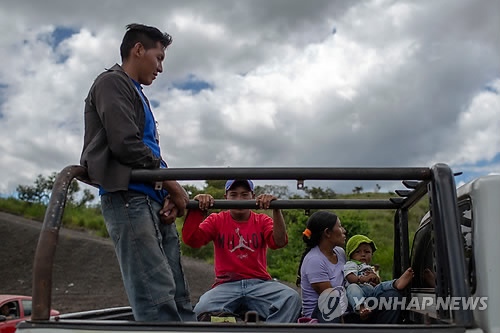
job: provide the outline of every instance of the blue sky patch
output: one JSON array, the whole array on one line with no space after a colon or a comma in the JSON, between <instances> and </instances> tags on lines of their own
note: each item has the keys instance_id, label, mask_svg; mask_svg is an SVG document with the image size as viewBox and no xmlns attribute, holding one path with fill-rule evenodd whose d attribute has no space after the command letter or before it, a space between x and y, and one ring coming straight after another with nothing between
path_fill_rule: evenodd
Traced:
<instances>
[{"instance_id":1,"label":"blue sky patch","mask_svg":"<svg viewBox=\"0 0 500 333\"><path fill-rule=\"evenodd\" d=\"M500 173L500 167L495 171L495 164L496 166L500 165L500 152L491 160L482 160L472 165L465 165L459 166L452 168L452 172L459 172L463 171L463 174L455 177L455 181L457 185L461 182L467 183L473 179L487 174L488 173L482 170L480 172L479 170L475 171L474 168L485 168L490 169L494 172Z\"/></svg>"},{"instance_id":2,"label":"blue sky patch","mask_svg":"<svg viewBox=\"0 0 500 333\"><path fill-rule=\"evenodd\" d=\"M207 89L213 90L214 88L215 87L211 84L198 78L194 75L193 74L189 74L186 80L181 81L177 81L173 83L174 88L181 90L191 91L192 94L197 94L201 91Z\"/></svg>"},{"instance_id":3,"label":"blue sky patch","mask_svg":"<svg viewBox=\"0 0 500 333\"><path fill-rule=\"evenodd\" d=\"M160 104L159 101L152 99L151 98L150 103L152 108L156 108L159 107Z\"/></svg>"},{"instance_id":4,"label":"blue sky patch","mask_svg":"<svg viewBox=\"0 0 500 333\"><path fill-rule=\"evenodd\" d=\"M81 30L70 27L62 26L57 26L53 32L52 31L51 45L55 50L63 40L70 38L73 35L79 32Z\"/></svg>"},{"instance_id":5,"label":"blue sky patch","mask_svg":"<svg viewBox=\"0 0 500 333\"><path fill-rule=\"evenodd\" d=\"M496 93L494 94L499 94L499 91L494 87L490 85L488 85L483 89L489 92Z\"/></svg>"}]
</instances>

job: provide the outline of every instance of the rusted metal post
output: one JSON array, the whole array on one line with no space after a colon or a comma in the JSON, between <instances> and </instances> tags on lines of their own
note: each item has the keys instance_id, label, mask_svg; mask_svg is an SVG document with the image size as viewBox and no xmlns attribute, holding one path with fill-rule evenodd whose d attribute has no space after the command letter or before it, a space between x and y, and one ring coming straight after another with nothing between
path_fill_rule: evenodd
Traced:
<instances>
[{"instance_id":1,"label":"rusted metal post","mask_svg":"<svg viewBox=\"0 0 500 333\"><path fill-rule=\"evenodd\" d=\"M72 180L76 177L84 177L87 173L86 168L79 166L68 166L61 171L57 176L55 181L50 199L45 215L35 254L33 269L33 305L32 320L46 320L50 317L53 262L60 228L66 202L66 197L69 186Z\"/></svg>"}]
</instances>

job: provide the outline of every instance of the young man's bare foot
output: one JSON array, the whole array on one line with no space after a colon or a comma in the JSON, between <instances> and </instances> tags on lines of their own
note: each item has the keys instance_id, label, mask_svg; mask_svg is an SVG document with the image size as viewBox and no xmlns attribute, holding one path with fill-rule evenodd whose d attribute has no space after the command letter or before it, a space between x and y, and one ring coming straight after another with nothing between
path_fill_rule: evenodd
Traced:
<instances>
[{"instance_id":1,"label":"young man's bare foot","mask_svg":"<svg viewBox=\"0 0 500 333\"><path fill-rule=\"evenodd\" d=\"M401 290L407 287L408 285L411 281L414 276L414 272L412 268L410 267L403 273L401 277L394 282L394 286L397 290Z\"/></svg>"},{"instance_id":2,"label":"young man's bare foot","mask_svg":"<svg viewBox=\"0 0 500 333\"><path fill-rule=\"evenodd\" d=\"M366 308L362 305L361 304L359 312L360 316L360 319L364 321L365 320L369 317L372 311L370 309Z\"/></svg>"}]
</instances>

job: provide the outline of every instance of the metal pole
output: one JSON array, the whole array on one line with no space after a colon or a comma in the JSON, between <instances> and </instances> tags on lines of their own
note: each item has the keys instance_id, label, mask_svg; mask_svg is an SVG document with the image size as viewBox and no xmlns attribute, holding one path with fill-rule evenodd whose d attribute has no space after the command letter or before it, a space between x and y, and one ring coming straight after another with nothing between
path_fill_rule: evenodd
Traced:
<instances>
[{"instance_id":1,"label":"metal pole","mask_svg":"<svg viewBox=\"0 0 500 333\"><path fill-rule=\"evenodd\" d=\"M267 168L227 168L172 168L148 170L133 170L131 174L131 180L138 182L150 182L166 180L214 180L237 179L269 179L274 179L279 180L288 179L304 180L308 179L315 180L425 180L430 179L430 168L320 168L316 167L312 168L283 168L279 167Z\"/></svg>"},{"instance_id":2,"label":"metal pole","mask_svg":"<svg viewBox=\"0 0 500 333\"><path fill-rule=\"evenodd\" d=\"M293 200L275 200L270 203L270 209L396 209L401 206L388 200L360 200L324 199L320 200L308 199L299 200L295 199ZM210 208L217 209L257 209L255 200L215 200L214 205ZM199 207L198 201L191 200L186 208L191 209L195 209Z\"/></svg>"},{"instance_id":3,"label":"metal pole","mask_svg":"<svg viewBox=\"0 0 500 333\"><path fill-rule=\"evenodd\" d=\"M68 166L61 171L57 176L55 181L50 199L45 215L35 254L33 269L33 282L32 286L33 292L33 307L32 320L47 320L50 316L53 261L57 243L59 231L66 201L66 197L69 186L74 177L86 175L86 169L81 166Z\"/></svg>"},{"instance_id":4,"label":"metal pole","mask_svg":"<svg viewBox=\"0 0 500 333\"><path fill-rule=\"evenodd\" d=\"M431 198L431 203L436 241L436 248L435 249L438 279L437 292L437 297L445 297L447 296L463 298L470 296L467 288L465 262L462 237L460 226L460 217L458 210L456 188L452 171L446 164L437 164L432 167ZM473 316L471 310L460 307L458 310L452 310L453 316L456 324L468 327L473 324Z\"/></svg>"}]
</instances>

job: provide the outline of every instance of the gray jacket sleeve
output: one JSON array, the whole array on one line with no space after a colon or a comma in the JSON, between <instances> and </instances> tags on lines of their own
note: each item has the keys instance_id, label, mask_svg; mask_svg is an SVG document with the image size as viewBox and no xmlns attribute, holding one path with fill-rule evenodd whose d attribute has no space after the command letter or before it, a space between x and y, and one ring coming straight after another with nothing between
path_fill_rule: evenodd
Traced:
<instances>
[{"instance_id":1,"label":"gray jacket sleeve","mask_svg":"<svg viewBox=\"0 0 500 333\"><path fill-rule=\"evenodd\" d=\"M143 133L140 132L139 122L144 122L144 118L138 119L138 115L134 108L134 98L136 93L123 76L110 73L108 75L104 75L95 83L94 98L96 109L106 133L107 142L113 156L121 163L129 166L132 168L159 168L160 164L161 158L154 155L150 148L143 141Z\"/></svg>"}]
</instances>

